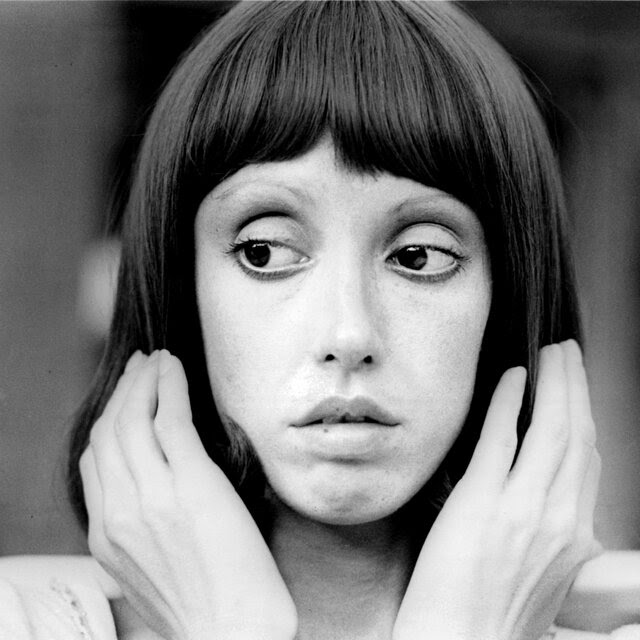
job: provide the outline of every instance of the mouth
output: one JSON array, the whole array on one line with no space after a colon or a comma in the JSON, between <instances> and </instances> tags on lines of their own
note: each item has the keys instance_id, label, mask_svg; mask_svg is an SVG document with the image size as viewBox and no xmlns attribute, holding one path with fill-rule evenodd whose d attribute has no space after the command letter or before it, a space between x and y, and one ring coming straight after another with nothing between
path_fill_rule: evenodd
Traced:
<instances>
[{"instance_id":1,"label":"mouth","mask_svg":"<svg viewBox=\"0 0 640 640\"><path fill-rule=\"evenodd\" d=\"M309 426L321 424L336 424L359 423L384 424L384 426L391 426L380 422L377 420L369 416L352 415L347 413L348 414L327 416L321 419L313 421L307 425L302 426Z\"/></svg>"},{"instance_id":2,"label":"mouth","mask_svg":"<svg viewBox=\"0 0 640 640\"><path fill-rule=\"evenodd\" d=\"M366 424L389 427L397 426L400 422L396 417L369 398L358 396L353 398L331 397L323 400L292 426L303 427L322 425L353 424Z\"/></svg>"}]
</instances>

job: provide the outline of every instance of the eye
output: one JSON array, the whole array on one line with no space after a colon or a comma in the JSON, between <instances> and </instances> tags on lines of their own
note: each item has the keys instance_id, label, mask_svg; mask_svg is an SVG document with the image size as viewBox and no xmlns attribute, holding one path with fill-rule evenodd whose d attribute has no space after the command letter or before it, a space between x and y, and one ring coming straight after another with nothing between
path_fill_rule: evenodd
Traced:
<instances>
[{"instance_id":1,"label":"eye","mask_svg":"<svg viewBox=\"0 0 640 640\"><path fill-rule=\"evenodd\" d=\"M451 250L428 245L416 244L402 247L389 256L388 260L403 271L411 272L415 276L430 278L444 276L455 273L460 268L462 258L458 256Z\"/></svg>"},{"instance_id":2,"label":"eye","mask_svg":"<svg viewBox=\"0 0 640 640\"><path fill-rule=\"evenodd\" d=\"M232 245L230 249L236 256L241 267L248 272L263 275L272 274L276 275L281 272L287 273L291 271L290 267L295 267L305 262L309 259L301 252L281 242L270 240L255 239L257 240L246 240Z\"/></svg>"}]
</instances>

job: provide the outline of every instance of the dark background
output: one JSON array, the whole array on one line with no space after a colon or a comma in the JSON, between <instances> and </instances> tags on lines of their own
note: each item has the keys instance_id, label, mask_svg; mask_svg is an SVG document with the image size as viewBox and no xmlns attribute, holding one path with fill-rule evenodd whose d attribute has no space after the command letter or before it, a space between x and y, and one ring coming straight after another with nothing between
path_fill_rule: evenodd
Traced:
<instances>
[{"instance_id":1,"label":"dark background","mask_svg":"<svg viewBox=\"0 0 640 640\"><path fill-rule=\"evenodd\" d=\"M117 209L116 185L127 185L129 162L139 141L144 120L166 74L195 35L228 6L226 2L0 2L0 554L80 552L85 545L66 503L61 471L70 419L86 391L97 361L107 321L110 284L109 267L117 251L104 230L109 210ZM610 548L640 548L640 329L640 2L537 2L463 2L511 54L538 88L551 134L558 148L571 207L572 234L583 301L592 396L604 465L596 528L602 542Z\"/></svg>"}]
</instances>

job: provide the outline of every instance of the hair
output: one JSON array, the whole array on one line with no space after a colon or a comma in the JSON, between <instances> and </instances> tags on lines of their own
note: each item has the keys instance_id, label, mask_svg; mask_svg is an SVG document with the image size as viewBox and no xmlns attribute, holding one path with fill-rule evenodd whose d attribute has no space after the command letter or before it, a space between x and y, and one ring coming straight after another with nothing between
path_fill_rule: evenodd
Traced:
<instances>
[{"instance_id":1,"label":"hair","mask_svg":"<svg viewBox=\"0 0 640 640\"><path fill-rule=\"evenodd\" d=\"M78 461L131 352L167 348L186 366L195 425L210 456L230 477L249 506L259 507L266 488L261 468L241 434L226 433L213 404L198 317L194 271L194 218L200 202L217 184L248 164L295 159L329 134L339 161L350 170L375 174L383 171L446 191L474 210L483 227L491 260L492 302L479 360L473 402L460 437L422 493L438 506L464 471L480 431L490 397L501 374L510 366L525 365L529 376L519 427L520 441L530 420L539 349L546 344L580 336L575 283L566 243L564 198L554 153L533 97L513 62L487 34L460 10L445 3L356 1L239 3L208 31L182 60L167 83L152 114L138 156L122 226L122 252L114 314L106 347L92 388L79 412L71 435L68 474L69 497L83 526L87 521Z\"/></svg>"}]
</instances>

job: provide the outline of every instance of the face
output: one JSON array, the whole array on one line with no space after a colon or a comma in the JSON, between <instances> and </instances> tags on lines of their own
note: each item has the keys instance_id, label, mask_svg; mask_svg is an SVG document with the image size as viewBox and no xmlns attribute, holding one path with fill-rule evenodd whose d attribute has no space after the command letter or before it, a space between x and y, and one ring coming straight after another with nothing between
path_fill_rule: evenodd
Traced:
<instances>
[{"instance_id":1,"label":"face","mask_svg":"<svg viewBox=\"0 0 640 640\"><path fill-rule=\"evenodd\" d=\"M336 162L333 146L326 141L294 160L247 166L217 186L200 205L195 226L197 295L213 398L223 421L237 423L250 439L276 497L305 517L332 524L357 524L375 521L393 513L408 501L432 475L460 431L470 407L480 348L491 300L489 262L481 225L472 211L446 193L388 173L375 176L350 172Z\"/></svg>"}]
</instances>

